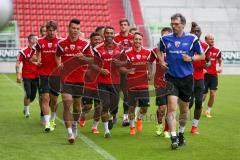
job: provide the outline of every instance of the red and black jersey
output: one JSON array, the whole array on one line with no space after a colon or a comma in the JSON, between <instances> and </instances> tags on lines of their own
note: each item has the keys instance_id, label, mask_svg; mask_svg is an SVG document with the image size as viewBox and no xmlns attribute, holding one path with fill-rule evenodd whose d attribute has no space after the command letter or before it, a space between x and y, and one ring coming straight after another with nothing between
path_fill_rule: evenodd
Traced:
<instances>
[{"instance_id":1,"label":"red and black jersey","mask_svg":"<svg viewBox=\"0 0 240 160\"><path fill-rule=\"evenodd\" d=\"M57 67L55 58L57 46L57 44L61 39L57 37L56 37L53 39L49 39L46 37L44 37L39 39L35 47L35 48L39 53L40 51L41 57L41 66L39 66L38 71L39 75L42 75L49 76L56 68Z\"/></svg>"},{"instance_id":2,"label":"red and black jersey","mask_svg":"<svg viewBox=\"0 0 240 160\"><path fill-rule=\"evenodd\" d=\"M199 61L194 61L193 64L194 70L193 75L195 80L199 80L204 79L204 74L203 69L204 71L204 66L206 63L206 61L205 60L201 60ZM209 48L208 44L204 43L206 42L200 41L200 43L202 47L205 54L207 53L205 52L207 52Z\"/></svg>"},{"instance_id":3,"label":"red and black jersey","mask_svg":"<svg viewBox=\"0 0 240 160\"><path fill-rule=\"evenodd\" d=\"M217 76L217 70L216 66L217 67L216 65L218 60L221 60L222 56L220 49L219 49L215 47L211 47L213 48L209 48L205 55L207 56L205 57L210 57L211 64L210 67L206 68L207 72L207 74L209 74Z\"/></svg>"},{"instance_id":4,"label":"red and black jersey","mask_svg":"<svg viewBox=\"0 0 240 160\"><path fill-rule=\"evenodd\" d=\"M99 74L97 81L98 83L109 84L120 84L120 78L119 67L115 65L115 64L113 61L114 59L119 60L121 60L121 55L123 52L121 48L118 44L115 43L111 46L107 46L103 43L97 45L94 49L98 56L101 62L101 67L104 69L106 69L111 73L108 75Z\"/></svg>"},{"instance_id":5,"label":"red and black jersey","mask_svg":"<svg viewBox=\"0 0 240 160\"><path fill-rule=\"evenodd\" d=\"M118 33L117 33L114 38L114 41L120 45L125 50L130 49L128 48L132 47L132 42L134 35L130 33L129 32L127 36L124 36L120 33L122 32Z\"/></svg>"},{"instance_id":6,"label":"red and black jersey","mask_svg":"<svg viewBox=\"0 0 240 160\"><path fill-rule=\"evenodd\" d=\"M72 42L67 38L60 41L57 46L57 51L56 55L61 57L61 61L63 64L63 69L61 72L61 77L63 81L63 82L72 83L84 83L84 78L83 80L84 74L84 65L87 65L88 62L85 62L79 59L78 56L78 55L82 54L84 55L86 54L85 51L89 44L86 40L84 40L79 37L76 42Z\"/></svg>"},{"instance_id":7,"label":"red and black jersey","mask_svg":"<svg viewBox=\"0 0 240 160\"><path fill-rule=\"evenodd\" d=\"M37 66L34 64L30 62L29 61L30 58L32 58L32 56L36 54L35 50L31 49L33 48L27 47L21 50L19 55L17 56L17 60L22 62L23 66L22 67L22 78L29 78L33 79L38 77L38 75Z\"/></svg>"},{"instance_id":8,"label":"red and black jersey","mask_svg":"<svg viewBox=\"0 0 240 160\"><path fill-rule=\"evenodd\" d=\"M149 61L153 62L155 58L151 51L142 47L140 51L138 52L132 48L131 48L125 52L125 54L129 63L127 66L128 69L132 68L135 69L134 74L128 74L127 77L127 89L130 90L140 90L147 89L148 87L148 63Z\"/></svg>"}]
</instances>

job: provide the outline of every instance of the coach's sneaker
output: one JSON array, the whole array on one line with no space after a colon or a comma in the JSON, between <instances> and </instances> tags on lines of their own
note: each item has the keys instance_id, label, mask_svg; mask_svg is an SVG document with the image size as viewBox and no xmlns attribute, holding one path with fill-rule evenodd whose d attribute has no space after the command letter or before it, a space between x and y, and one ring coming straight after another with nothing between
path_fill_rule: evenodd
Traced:
<instances>
[{"instance_id":1,"label":"coach's sneaker","mask_svg":"<svg viewBox=\"0 0 240 160\"><path fill-rule=\"evenodd\" d=\"M143 127L142 124L142 120L141 119L137 119L137 131L141 132Z\"/></svg>"},{"instance_id":2,"label":"coach's sneaker","mask_svg":"<svg viewBox=\"0 0 240 160\"><path fill-rule=\"evenodd\" d=\"M127 118L123 120L122 126L124 127L129 126L129 119Z\"/></svg>"},{"instance_id":3,"label":"coach's sneaker","mask_svg":"<svg viewBox=\"0 0 240 160\"><path fill-rule=\"evenodd\" d=\"M171 137L168 131L164 131L164 137L166 138L170 138Z\"/></svg>"},{"instance_id":4,"label":"coach's sneaker","mask_svg":"<svg viewBox=\"0 0 240 160\"><path fill-rule=\"evenodd\" d=\"M208 118L212 118L212 115L211 117L210 112L206 111L205 112L205 116Z\"/></svg>"},{"instance_id":5,"label":"coach's sneaker","mask_svg":"<svg viewBox=\"0 0 240 160\"><path fill-rule=\"evenodd\" d=\"M51 120L50 123L51 128L56 128L56 124L54 120Z\"/></svg>"},{"instance_id":6,"label":"coach's sneaker","mask_svg":"<svg viewBox=\"0 0 240 160\"><path fill-rule=\"evenodd\" d=\"M134 127L130 127L130 135L135 135L136 133L136 128Z\"/></svg>"},{"instance_id":7,"label":"coach's sneaker","mask_svg":"<svg viewBox=\"0 0 240 160\"><path fill-rule=\"evenodd\" d=\"M160 136L163 134L163 125L161 124L157 124L156 127L156 133L159 137Z\"/></svg>"},{"instance_id":8,"label":"coach's sneaker","mask_svg":"<svg viewBox=\"0 0 240 160\"><path fill-rule=\"evenodd\" d=\"M105 138L111 138L111 135L109 131L107 132L105 132L104 137Z\"/></svg>"},{"instance_id":9,"label":"coach's sneaker","mask_svg":"<svg viewBox=\"0 0 240 160\"><path fill-rule=\"evenodd\" d=\"M93 134L99 134L99 132L97 128L92 128L91 130Z\"/></svg>"},{"instance_id":10,"label":"coach's sneaker","mask_svg":"<svg viewBox=\"0 0 240 160\"><path fill-rule=\"evenodd\" d=\"M178 137L176 136L172 136L171 139L171 148L174 150L178 148Z\"/></svg>"},{"instance_id":11,"label":"coach's sneaker","mask_svg":"<svg viewBox=\"0 0 240 160\"><path fill-rule=\"evenodd\" d=\"M25 110L23 110L23 113L25 118L29 118L30 117L30 113Z\"/></svg>"},{"instance_id":12,"label":"coach's sneaker","mask_svg":"<svg viewBox=\"0 0 240 160\"><path fill-rule=\"evenodd\" d=\"M179 133L178 136L178 146L181 146L179 147L186 145L186 142L184 137L184 133Z\"/></svg>"},{"instance_id":13,"label":"coach's sneaker","mask_svg":"<svg viewBox=\"0 0 240 160\"><path fill-rule=\"evenodd\" d=\"M75 142L75 138L73 134L68 134L68 141L71 145L72 144Z\"/></svg>"},{"instance_id":14,"label":"coach's sneaker","mask_svg":"<svg viewBox=\"0 0 240 160\"><path fill-rule=\"evenodd\" d=\"M191 133L195 135L201 134L198 132L198 128L193 126L192 125Z\"/></svg>"},{"instance_id":15,"label":"coach's sneaker","mask_svg":"<svg viewBox=\"0 0 240 160\"><path fill-rule=\"evenodd\" d=\"M85 126L86 121L84 117L81 117L79 121L79 124L81 128Z\"/></svg>"},{"instance_id":16,"label":"coach's sneaker","mask_svg":"<svg viewBox=\"0 0 240 160\"><path fill-rule=\"evenodd\" d=\"M72 128L73 136L76 138L78 135L77 124L72 124Z\"/></svg>"}]
</instances>

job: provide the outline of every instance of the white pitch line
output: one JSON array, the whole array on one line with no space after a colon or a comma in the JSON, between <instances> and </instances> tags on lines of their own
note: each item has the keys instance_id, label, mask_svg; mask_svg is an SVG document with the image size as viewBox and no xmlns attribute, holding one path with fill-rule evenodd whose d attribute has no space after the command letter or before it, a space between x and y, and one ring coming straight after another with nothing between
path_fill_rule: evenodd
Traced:
<instances>
[{"instance_id":1,"label":"white pitch line","mask_svg":"<svg viewBox=\"0 0 240 160\"><path fill-rule=\"evenodd\" d=\"M91 148L93 149L99 154L107 160L116 160L116 158L106 151L91 140L87 137L81 133L78 133L78 137L86 144ZM22 88L15 82L11 79L5 74L2 74L5 78L6 79L19 89L22 91L24 89ZM62 119L57 118L57 120L59 120L64 126L64 121L60 120Z\"/></svg>"}]
</instances>

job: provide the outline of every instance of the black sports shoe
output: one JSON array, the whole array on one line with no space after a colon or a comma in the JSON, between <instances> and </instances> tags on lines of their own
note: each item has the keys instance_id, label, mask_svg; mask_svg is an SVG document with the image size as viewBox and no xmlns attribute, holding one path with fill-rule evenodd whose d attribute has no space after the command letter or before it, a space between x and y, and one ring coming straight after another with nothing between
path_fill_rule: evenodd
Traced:
<instances>
[{"instance_id":1,"label":"black sports shoe","mask_svg":"<svg viewBox=\"0 0 240 160\"><path fill-rule=\"evenodd\" d=\"M184 133L179 133L178 138L178 146L181 146L179 147L186 145L186 142L184 137Z\"/></svg>"},{"instance_id":2,"label":"black sports shoe","mask_svg":"<svg viewBox=\"0 0 240 160\"><path fill-rule=\"evenodd\" d=\"M113 127L113 120L112 119L108 121L108 128L110 131Z\"/></svg>"},{"instance_id":3,"label":"black sports shoe","mask_svg":"<svg viewBox=\"0 0 240 160\"><path fill-rule=\"evenodd\" d=\"M178 137L176 136L172 136L171 139L172 144L171 142L171 148L174 150L178 148Z\"/></svg>"}]
</instances>

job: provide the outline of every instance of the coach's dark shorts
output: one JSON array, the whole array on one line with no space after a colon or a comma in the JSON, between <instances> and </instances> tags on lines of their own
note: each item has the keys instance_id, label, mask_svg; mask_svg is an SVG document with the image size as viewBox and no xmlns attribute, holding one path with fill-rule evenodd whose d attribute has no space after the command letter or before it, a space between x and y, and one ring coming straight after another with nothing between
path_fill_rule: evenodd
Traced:
<instances>
[{"instance_id":1,"label":"coach's dark shorts","mask_svg":"<svg viewBox=\"0 0 240 160\"><path fill-rule=\"evenodd\" d=\"M68 83L66 82L62 84L62 93L66 93L71 94L74 98L78 98L82 96L83 94L84 88L84 84L82 83Z\"/></svg>"},{"instance_id":2,"label":"coach's dark shorts","mask_svg":"<svg viewBox=\"0 0 240 160\"><path fill-rule=\"evenodd\" d=\"M120 96L119 95L120 89L120 85L118 84L98 84L98 92L100 100L102 104L102 108L104 112L109 111L111 112L118 109L119 100Z\"/></svg>"},{"instance_id":3,"label":"coach's dark shorts","mask_svg":"<svg viewBox=\"0 0 240 160\"><path fill-rule=\"evenodd\" d=\"M166 89L162 88L155 88L156 100L156 105L159 106L166 105L167 103L167 95L168 93Z\"/></svg>"},{"instance_id":4,"label":"coach's dark shorts","mask_svg":"<svg viewBox=\"0 0 240 160\"><path fill-rule=\"evenodd\" d=\"M40 75L39 78L39 92L40 94L47 93L52 93L53 95L58 96L60 93L60 85L61 87L60 77L58 76L48 76Z\"/></svg>"},{"instance_id":5,"label":"coach's dark shorts","mask_svg":"<svg viewBox=\"0 0 240 160\"><path fill-rule=\"evenodd\" d=\"M218 82L218 77L214 75L209 74L205 74L204 77L205 90L204 93L205 95L207 93L209 89L212 90L217 90Z\"/></svg>"},{"instance_id":6,"label":"coach's dark shorts","mask_svg":"<svg viewBox=\"0 0 240 160\"><path fill-rule=\"evenodd\" d=\"M89 104L93 104L93 100L96 104L100 103L98 92L97 90L93 90L84 88L84 91L82 99L82 104L85 105Z\"/></svg>"},{"instance_id":7,"label":"coach's dark shorts","mask_svg":"<svg viewBox=\"0 0 240 160\"><path fill-rule=\"evenodd\" d=\"M193 76L191 75L181 78L177 78L170 76L172 75L166 74L166 79L168 82L173 84L173 88L170 92L169 95L173 95L178 97L180 99L185 102L189 102L193 91Z\"/></svg>"},{"instance_id":8,"label":"coach's dark shorts","mask_svg":"<svg viewBox=\"0 0 240 160\"><path fill-rule=\"evenodd\" d=\"M137 104L138 101L138 106L141 107L148 107L150 106L149 101L149 93L148 89L143 89L145 90L128 90L128 105L131 106L136 106Z\"/></svg>"},{"instance_id":9,"label":"coach's dark shorts","mask_svg":"<svg viewBox=\"0 0 240 160\"><path fill-rule=\"evenodd\" d=\"M25 95L28 100L29 98L31 102L34 101L34 100L36 96L38 85L38 78L33 79L29 78L23 78L23 83L24 87Z\"/></svg>"}]
</instances>

